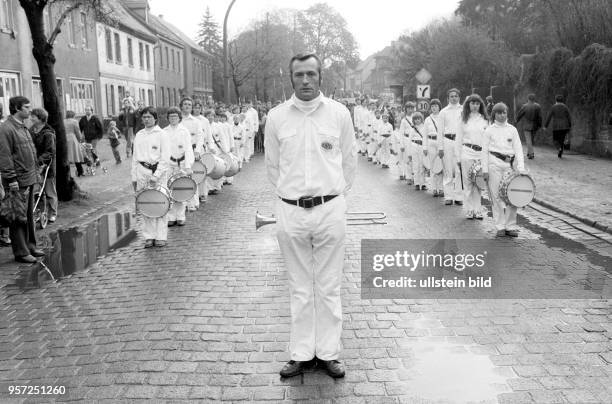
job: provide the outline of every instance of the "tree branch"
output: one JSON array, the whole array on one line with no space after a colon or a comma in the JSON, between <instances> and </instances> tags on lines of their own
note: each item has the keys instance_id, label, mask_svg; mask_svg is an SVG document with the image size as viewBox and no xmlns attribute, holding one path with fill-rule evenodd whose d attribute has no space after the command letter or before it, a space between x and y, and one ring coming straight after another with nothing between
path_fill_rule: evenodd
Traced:
<instances>
[{"instance_id":1,"label":"tree branch","mask_svg":"<svg viewBox=\"0 0 612 404\"><path fill-rule=\"evenodd\" d=\"M70 13L74 10L78 8L82 5L82 1L78 1L73 4L66 9L61 15L55 27L48 40L48 44L52 46L56 38L61 31L61 27L64 21Z\"/></svg>"}]
</instances>

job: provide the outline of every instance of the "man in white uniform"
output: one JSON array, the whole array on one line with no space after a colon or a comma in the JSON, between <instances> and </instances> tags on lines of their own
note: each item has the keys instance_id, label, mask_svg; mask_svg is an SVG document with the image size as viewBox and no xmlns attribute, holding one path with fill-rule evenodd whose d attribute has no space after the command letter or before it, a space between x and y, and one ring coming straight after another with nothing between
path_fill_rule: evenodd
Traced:
<instances>
[{"instance_id":1,"label":"man in white uniform","mask_svg":"<svg viewBox=\"0 0 612 404\"><path fill-rule=\"evenodd\" d=\"M458 89L453 88L447 91L449 104L440 112L441 130L444 135L438 138L438 153L443 162L444 169L443 180L444 196L446 205L452 205L454 200L457 205L463 205L463 190L461 184L461 176L458 169L455 151L456 147L455 143L458 126L461 120L462 105L460 103L460 93Z\"/></svg>"},{"instance_id":2,"label":"man in white uniform","mask_svg":"<svg viewBox=\"0 0 612 404\"><path fill-rule=\"evenodd\" d=\"M341 104L324 96L319 89L321 81L321 61L315 54L293 56L289 64L294 95L288 100L270 111L267 119L265 138L265 158L268 177L274 186L278 197L276 209L278 242L285 260L289 280L291 311L290 360L280 372L282 378L301 374L310 361L317 358L329 375L336 378L345 376L344 366L338 361L341 348L342 318L341 287L344 253L346 200L344 196L351 187L355 177L357 160L357 148L350 112Z\"/></svg>"},{"instance_id":3,"label":"man in white uniform","mask_svg":"<svg viewBox=\"0 0 612 404\"><path fill-rule=\"evenodd\" d=\"M259 117L258 112L254 109L250 100L246 103L247 109L246 114L249 119L247 120L252 124L251 129L248 135L247 144L247 162L254 153L254 147L255 135L259 128Z\"/></svg>"},{"instance_id":4,"label":"man in white uniform","mask_svg":"<svg viewBox=\"0 0 612 404\"><path fill-rule=\"evenodd\" d=\"M204 152L204 133L201 121L192 115L193 105L193 99L186 97L180 100L179 106L181 110L181 123L189 132L191 136L191 141L195 159L199 159L201 154ZM199 207L200 203L199 195L202 193L198 190L191 201L188 204L188 210L194 211ZM197 187L204 186L204 182ZM202 202L207 201L203 197Z\"/></svg>"}]
</instances>

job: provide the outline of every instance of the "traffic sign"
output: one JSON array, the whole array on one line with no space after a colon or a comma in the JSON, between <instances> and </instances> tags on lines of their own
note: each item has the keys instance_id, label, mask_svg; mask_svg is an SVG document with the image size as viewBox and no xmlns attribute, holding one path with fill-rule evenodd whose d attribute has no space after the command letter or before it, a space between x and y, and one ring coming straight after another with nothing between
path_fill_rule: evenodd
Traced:
<instances>
[{"instance_id":1,"label":"traffic sign","mask_svg":"<svg viewBox=\"0 0 612 404\"><path fill-rule=\"evenodd\" d=\"M430 97L430 93L431 87L430 85L426 85L420 84L422 85L417 85L417 99L429 99Z\"/></svg>"},{"instance_id":2,"label":"traffic sign","mask_svg":"<svg viewBox=\"0 0 612 404\"><path fill-rule=\"evenodd\" d=\"M422 84L426 84L432 77L430 73L424 68L423 68L418 72L416 73L415 78Z\"/></svg>"},{"instance_id":3,"label":"traffic sign","mask_svg":"<svg viewBox=\"0 0 612 404\"><path fill-rule=\"evenodd\" d=\"M430 108L429 101L430 100L424 99L420 99L418 100L417 101L417 105L416 107L417 111L425 111L425 112L429 111L429 106Z\"/></svg>"}]
</instances>

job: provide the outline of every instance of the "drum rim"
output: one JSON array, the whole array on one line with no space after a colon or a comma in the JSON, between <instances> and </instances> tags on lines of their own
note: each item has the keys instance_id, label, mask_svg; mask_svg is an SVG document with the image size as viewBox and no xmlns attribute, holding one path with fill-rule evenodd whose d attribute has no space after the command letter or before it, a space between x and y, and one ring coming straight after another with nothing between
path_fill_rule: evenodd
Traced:
<instances>
[{"instance_id":1,"label":"drum rim","mask_svg":"<svg viewBox=\"0 0 612 404\"><path fill-rule=\"evenodd\" d=\"M159 216L147 214L141 209L139 209L139 213L146 217L151 218L160 218L166 215L170 209L172 200L169 190L162 186L152 188L146 188L142 189L137 193L135 198L136 200L136 205L138 205L138 199L144 192L149 191L155 191L165 196L166 198L166 205L165 203L166 208L164 213Z\"/></svg>"},{"instance_id":2,"label":"drum rim","mask_svg":"<svg viewBox=\"0 0 612 404\"><path fill-rule=\"evenodd\" d=\"M521 173L517 171L510 171L505 174L501 181L498 193L499 193L500 197L504 202L513 206L517 208L522 208L530 204L535 198L536 190L536 186L535 181L532 176L528 173ZM512 181L521 177L525 177L529 180L533 187L530 193L531 197L527 203L518 205L511 201L507 191L509 186Z\"/></svg>"}]
</instances>

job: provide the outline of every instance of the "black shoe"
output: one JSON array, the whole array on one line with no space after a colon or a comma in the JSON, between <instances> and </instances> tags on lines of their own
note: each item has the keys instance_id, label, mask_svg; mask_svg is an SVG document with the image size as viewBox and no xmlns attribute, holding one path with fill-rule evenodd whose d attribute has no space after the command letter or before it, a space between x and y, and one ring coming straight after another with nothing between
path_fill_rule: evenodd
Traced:
<instances>
[{"instance_id":1,"label":"black shoe","mask_svg":"<svg viewBox=\"0 0 612 404\"><path fill-rule=\"evenodd\" d=\"M415 190L418 190L416 191L420 190L420 186L419 185L415 185Z\"/></svg>"},{"instance_id":2,"label":"black shoe","mask_svg":"<svg viewBox=\"0 0 612 404\"><path fill-rule=\"evenodd\" d=\"M516 230L506 230L505 233L507 236L514 237L518 237L518 231Z\"/></svg>"},{"instance_id":3,"label":"black shoe","mask_svg":"<svg viewBox=\"0 0 612 404\"><path fill-rule=\"evenodd\" d=\"M454 203L455 205L459 205L460 206L464 204L462 203L464 202L460 201L455 200Z\"/></svg>"},{"instance_id":4,"label":"black shoe","mask_svg":"<svg viewBox=\"0 0 612 404\"><path fill-rule=\"evenodd\" d=\"M183 220L177 220L176 224L179 226L183 226L185 225L185 221Z\"/></svg>"},{"instance_id":5,"label":"black shoe","mask_svg":"<svg viewBox=\"0 0 612 404\"><path fill-rule=\"evenodd\" d=\"M145 241L144 248L150 248L154 246L155 244L154 239L148 239Z\"/></svg>"},{"instance_id":6,"label":"black shoe","mask_svg":"<svg viewBox=\"0 0 612 404\"><path fill-rule=\"evenodd\" d=\"M453 203L453 201L451 200L445 200L445 205L452 205Z\"/></svg>"},{"instance_id":7,"label":"black shoe","mask_svg":"<svg viewBox=\"0 0 612 404\"><path fill-rule=\"evenodd\" d=\"M35 249L37 248L30 250L30 254L35 257L41 257L46 255L44 251L40 249Z\"/></svg>"},{"instance_id":8,"label":"black shoe","mask_svg":"<svg viewBox=\"0 0 612 404\"><path fill-rule=\"evenodd\" d=\"M15 261L22 263L36 263L37 261L37 259L31 255L27 255L25 256L17 256L15 257Z\"/></svg>"},{"instance_id":9,"label":"black shoe","mask_svg":"<svg viewBox=\"0 0 612 404\"><path fill-rule=\"evenodd\" d=\"M421 189L423 191L427 190L427 188L424 184L423 186L422 184Z\"/></svg>"},{"instance_id":10,"label":"black shoe","mask_svg":"<svg viewBox=\"0 0 612 404\"><path fill-rule=\"evenodd\" d=\"M290 360L279 372L281 377L287 378L302 374L304 370L311 361L298 361Z\"/></svg>"},{"instance_id":11,"label":"black shoe","mask_svg":"<svg viewBox=\"0 0 612 404\"><path fill-rule=\"evenodd\" d=\"M167 225L168 227L172 227L176 225L177 223L177 221L169 221Z\"/></svg>"},{"instance_id":12,"label":"black shoe","mask_svg":"<svg viewBox=\"0 0 612 404\"><path fill-rule=\"evenodd\" d=\"M563 150L564 149L560 149L558 152L558 158L562 158Z\"/></svg>"},{"instance_id":13,"label":"black shoe","mask_svg":"<svg viewBox=\"0 0 612 404\"><path fill-rule=\"evenodd\" d=\"M327 374L333 378L343 378L345 375L345 370L343 365L337 360L323 361L325 360L318 360L322 365L322 367L326 370Z\"/></svg>"}]
</instances>

